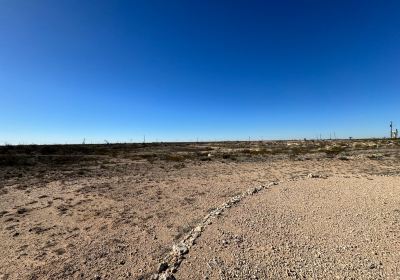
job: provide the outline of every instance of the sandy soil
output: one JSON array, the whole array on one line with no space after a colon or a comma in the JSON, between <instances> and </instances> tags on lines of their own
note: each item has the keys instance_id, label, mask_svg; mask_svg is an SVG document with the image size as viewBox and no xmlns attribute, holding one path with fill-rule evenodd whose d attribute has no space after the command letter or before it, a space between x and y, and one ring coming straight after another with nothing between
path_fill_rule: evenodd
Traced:
<instances>
[{"instance_id":1,"label":"sandy soil","mask_svg":"<svg viewBox=\"0 0 400 280\"><path fill-rule=\"evenodd\" d=\"M159 265L171 252L171 248L193 230L206 215L233 197L253 186L307 176L311 173L330 177L327 179L311 179L277 186L241 201L207 227L184 258L181 265L174 274L177 279L228 279L235 278L235 268L242 267L238 279L245 279L248 275L262 278L273 275L288 277L286 269L294 269L292 275L320 276L324 273L336 273L341 266L332 267L338 258L331 242L352 237L343 234L349 230L374 229L384 241L363 247L355 235L353 244L372 251L375 245L386 246L382 250L374 249L375 253L389 252L386 258L373 258L360 249L348 252L341 261L347 265L348 256L369 258L367 264L376 266L365 275L395 278L396 244L385 235L394 235L393 217L397 217L395 205L398 194L395 175L400 173L398 147L393 145L383 150L359 150L328 157L324 154L276 155L255 153L236 156L236 149L227 158L225 147L221 158L208 147L198 158L173 157L144 159L140 157L122 157L113 155L100 163L91 164L79 158L77 162L60 165L33 165L28 168L12 165L3 165L0 175L4 174L0 188L0 279L149 279L157 272ZM316 251L311 248L308 256L301 248L306 243L302 237L307 228L311 229L312 219L323 226L320 231L308 232L309 245L320 249L321 258L317 260L315 274L309 274L306 269L298 270L303 262L294 262L293 257L279 245L288 245L308 266ZM365 213L376 212L376 221L362 215L354 225L352 216L359 214L361 208ZM246 249L242 251L233 246L236 230L241 232L238 238ZM338 236L326 236L325 243L315 243L317 234L327 234L334 231ZM325 221L330 214L334 225L343 224L340 232ZM266 257L274 252L271 245L284 255L276 255L270 259ZM372 208L378 202L386 202L388 208ZM358 260L353 275L361 276ZM341 177L355 175L366 179L347 179ZM343 208L343 218L332 215ZM360 207L349 207L354 199ZM221 245L221 230L226 244ZM392 176L387 179L373 175ZM337 204L333 199L343 197ZM228 248L231 254L222 253Z\"/></svg>"},{"instance_id":2,"label":"sandy soil","mask_svg":"<svg viewBox=\"0 0 400 280\"><path fill-rule=\"evenodd\" d=\"M400 279L400 177L372 177L365 178L347 178L333 177L326 179L309 179L279 184L266 191L246 199L208 227L192 249L176 275L177 279Z\"/></svg>"}]
</instances>

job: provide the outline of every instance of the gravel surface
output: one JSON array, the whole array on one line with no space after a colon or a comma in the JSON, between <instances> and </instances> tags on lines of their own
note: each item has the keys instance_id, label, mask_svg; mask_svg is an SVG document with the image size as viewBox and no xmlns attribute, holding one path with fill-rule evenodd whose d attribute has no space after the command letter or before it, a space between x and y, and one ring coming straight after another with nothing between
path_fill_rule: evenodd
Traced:
<instances>
[{"instance_id":1,"label":"gravel surface","mask_svg":"<svg viewBox=\"0 0 400 280\"><path fill-rule=\"evenodd\" d=\"M397 277L394 269L398 248L395 239L398 211L395 203L398 196L395 174L400 174L400 143L389 141L340 141L309 141L234 143L218 143L153 145L47 146L29 147L17 146L0 148L0 276L0 280L21 279L148 279L158 274L160 280L170 271L177 279L224 279L256 277L277 279L292 276L305 274L310 279L309 266L315 266L315 277L329 278L328 271L343 271L349 257L368 270L362 272L357 265L347 275L379 277L380 273L389 279ZM352 251L337 251L343 258L343 262L336 261L335 251L350 245L332 248L339 237L357 245ZM362 244L356 240L373 230L378 231L382 243L379 250L374 247L377 241L371 237L371 245ZM310 179L303 182L290 182L269 188L269 183L307 177L311 173ZM310 258L318 253L320 257L313 263ZM355 173L365 179L350 179ZM327 246L317 245L325 239ZM345 234L347 230L353 230L353 235ZM343 210L343 217L334 216ZM388 203L377 207L377 202ZM391 176L386 178L378 176L383 174ZM295 258L289 254L297 251Z\"/></svg>"},{"instance_id":2,"label":"gravel surface","mask_svg":"<svg viewBox=\"0 0 400 280\"><path fill-rule=\"evenodd\" d=\"M370 176L366 178L354 178L332 177L327 179L315 178L282 183L258 194L247 198L209 226L187 256L176 275L176 279L400 279L400 177Z\"/></svg>"}]
</instances>

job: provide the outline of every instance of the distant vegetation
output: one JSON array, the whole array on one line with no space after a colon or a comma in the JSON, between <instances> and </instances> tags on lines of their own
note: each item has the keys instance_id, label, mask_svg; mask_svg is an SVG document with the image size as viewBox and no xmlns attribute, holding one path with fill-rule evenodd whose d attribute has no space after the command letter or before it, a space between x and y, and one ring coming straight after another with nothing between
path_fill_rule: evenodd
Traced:
<instances>
[{"instance_id":1,"label":"distant vegetation","mask_svg":"<svg viewBox=\"0 0 400 280\"><path fill-rule=\"evenodd\" d=\"M335 157L349 150L372 150L379 147L398 148L400 144L399 140L379 139L357 140L313 141L272 141L234 142L184 143L160 143L138 144L106 144L54 145L12 145L0 146L0 166L28 166L38 164L62 165L83 162L97 164L98 161L103 161L115 157L125 158L133 160L147 160L151 162L158 160L176 162L182 162L188 160L198 160L202 161L217 160L257 160L267 159L274 156L287 156L294 158L309 154L324 154L329 157Z\"/></svg>"}]
</instances>

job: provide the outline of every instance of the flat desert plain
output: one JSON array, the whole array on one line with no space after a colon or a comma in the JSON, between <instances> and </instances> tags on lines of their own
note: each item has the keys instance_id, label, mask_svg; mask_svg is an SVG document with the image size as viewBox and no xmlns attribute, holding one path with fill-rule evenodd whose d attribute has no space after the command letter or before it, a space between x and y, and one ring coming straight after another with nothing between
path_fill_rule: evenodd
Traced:
<instances>
[{"instance_id":1,"label":"flat desert plain","mask_svg":"<svg viewBox=\"0 0 400 280\"><path fill-rule=\"evenodd\" d=\"M103 145L0 146L0 279L400 279L400 141L385 139L365 140L277 141L190 143L113 144Z\"/></svg>"}]
</instances>

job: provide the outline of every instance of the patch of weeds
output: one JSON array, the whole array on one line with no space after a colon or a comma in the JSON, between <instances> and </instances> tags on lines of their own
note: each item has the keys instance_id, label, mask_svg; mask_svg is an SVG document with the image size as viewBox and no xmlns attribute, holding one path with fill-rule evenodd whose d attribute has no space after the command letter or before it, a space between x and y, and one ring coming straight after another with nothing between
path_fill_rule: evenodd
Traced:
<instances>
[{"instance_id":1,"label":"patch of weeds","mask_svg":"<svg viewBox=\"0 0 400 280\"><path fill-rule=\"evenodd\" d=\"M69 208L68 205L65 205L63 204L57 207L58 212L59 210L59 215L63 215L66 214Z\"/></svg>"},{"instance_id":2,"label":"patch of weeds","mask_svg":"<svg viewBox=\"0 0 400 280\"><path fill-rule=\"evenodd\" d=\"M21 184L23 185L19 185L15 188L18 190L25 190L29 187L25 184Z\"/></svg>"},{"instance_id":3,"label":"patch of weeds","mask_svg":"<svg viewBox=\"0 0 400 280\"><path fill-rule=\"evenodd\" d=\"M17 211L17 214L21 215L25 213L29 212L29 209L22 207L23 208L19 208Z\"/></svg>"},{"instance_id":4,"label":"patch of weeds","mask_svg":"<svg viewBox=\"0 0 400 280\"><path fill-rule=\"evenodd\" d=\"M39 226L35 226L37 227L34 227L30 229L29 228L29 232L32 232L36 234L40 234L49 230L49 228L44 228Z\"/></svg>"},{"instance_id":5,"label":"patch of weeds","mask_svg":"<svg viewBox=\"0 0 400 280\"><path fill-rule=\"evenodd\" d=\"M340 160L344 161L348 161L351 159L349 157L345 156L341 156L337 158Z\"/></svg>"},{"instance_id":6,"label":"patch of weeds","mask_svg":"<svg viewBox=\"0 0 400 280\"><path fill-rule=\"evenodd\" d=\"M383 157L383 155L379 154L371 154L373 155L369 155L366 157L372 160L381 160Z\"/></svg>"},{"instance_id":7,"label":"patch of weeds","mask_svg":"<svg viewBox=\"0 0 400 280\"><path fill-rule=\"evenodd\" d=\"M77 174L80 175L84 175L86 172L86 170L82 169L78 171Z\"/></svg>"},{"instance_id":8,"label":"patch of weeds","mask_svg":"<svg viewBox=\"0 0 400 280\"><path fill-rule=\"evenodd\" d=\"M222 158L225 159L236 160L237 158L235 155L227 153L223 154L222 153Z\"/></svg>"},{"instance_id":9,"label":"patch of weeds","mask_svg":"<svg viewBox=\"0 0 400 280\"><path fill-rule=\"evenodd\" d=\"M213 158L206 156L204 156L199 159L202 161L211 161L212 159Z\"/></svg>"},{"instance_id":10,"label":"patch of weeds","mask_svg":"<svg viewBox=\"0 0 400 280\"><path fill-rule=\"evenodd\" d=\"M183 163L176 163L178 164L174 164L173 167L176 169L181 169L185 167L185 164Z\"/></svg>"},{"instance_id":11,"label":"patch of weeds","mask_svg":"<svg viewBox=\"0 0 400 280\"><path fill-rule=\"evenodd\" d=\"M333 147L329 147L326 151L325 149L326 156L331 158L334 157L343 152L346 150L346 147L340 146L331 146Z\"/></svg>"},{"instance_id":12,"label":"patch of weeds","mask_svg":"<svg viewBox=\"0 0 400 280\"><path fill-rule=\"evenodd\" d=\"M164 159L168 161L172 161L179 162L184 161L184 157L183 157L179 155L171 154L173 155L169 154L167 155L166 155Z\"/></svg>"},{"instance_id":13,"label":"patch of weeds","mask_svg":"<svg viewBox=\"0 0 400 280\"><path fill-rule=\"evenodd\" d=\"M189 197L185 197L184 200L186 204L191 204L195 202L197 200L195 198Z\"/></svg>"}]
</instances>

